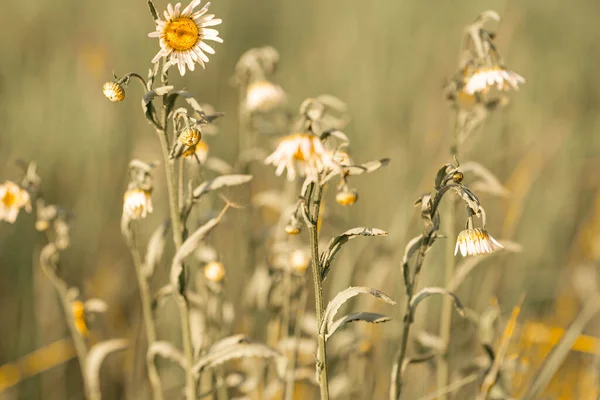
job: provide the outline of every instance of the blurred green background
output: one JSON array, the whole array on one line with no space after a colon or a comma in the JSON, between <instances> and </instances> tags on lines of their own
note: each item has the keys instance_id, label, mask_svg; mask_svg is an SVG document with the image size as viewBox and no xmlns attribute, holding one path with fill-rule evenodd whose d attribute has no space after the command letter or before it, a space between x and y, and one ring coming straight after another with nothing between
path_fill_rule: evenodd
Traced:
<instances>
[{"instance_id":1,"label":"blurred green background","mask_svg":"<svg viewBox=\"0 0 600 400\"><path fill-rule=\"evenodd\" d=\"M496 43L508 66L528 79L520 91L510 95L511 103L493 116L461 149L461 162L478 161L494 172L512 193L504 199L481 194L488 216L488 230L493 236L522 244L521 254L502 255L476 269L458 293L468 307L481 311L495 295L504 313L509 313L521 293L527 293L522 319L548 319L556 326L565 327L580 309L569 276L580 265L600 260L600 86L597 17L600 13L600 3L593 0L565 1L359 1L355 0L251 1L215 0L210 10L225 22L218 28L224 43L218 45L206 68L171 80L227 115L218 121L219 135L209 139L212 153L232 163L236 156L238 133L237 107L238 91L230 82L238 57L249 48L272 44L280 53L281 61L274 79L287 91L293 113L304 98L328 92L347 102L351 120L346 130L356 162L387 156L393 160L387 169L352 181L360 191L360 200L352 209L331 211L343 217L342 229L361 224L391 230L385 246L401 249L420 229L411 203L421 194L432 189L435 170L449 160L451 111L442 95L443 85L456 69L463 28L485 9L495 9L503 21L491 29L497 32ZM0 180L22 178L16 159L36 160L46 199L75 211L72 245L63 259L63 276L86 296L104 298L111 308L99 330L100 338L139 334L139 307L133 267L119 230L123 193L126 187L129 159L160 160L160 150L154 132L141 113L139 87L131 84L124 103L112 104L103 97L101 87L115 72L120 76L131 70L145 75L159 46L146 35L154 29L145 1L34 1L5 2L0 18ZM31 215L22 214L15 225L0 224L0 364L8 363L67 334L53 289L38 270L39 249L44 240L34 229ZM64 380L64 369L75 378L78 373L75 361L24 381L3 394L7 398L40 399L82 398L77 379ZM370 273L368 260L354 282L329 279L332 294L351 283L379 287L400 300L403 292L398 270L390 270L391 280ZM235 301L248 271L237 271L236 235L225 236L218 244L229 275L228 292ZM156 171L155 211L147 224L149 231L168 214L161 168ZM430 256L422 283L442 285L443 242ZM436 333L438 300L432 300L421 325ZM124 367L127 375L115 393L133 394L131 380L144 374ZM389 365L376 365L383 376L376 395L385 395ZM425 393L436 382L432 378L410 388L415 396ZM233 209L224 230L233 229L245 211ZM360 246L346 249L338 267L361 251ZM397 334L400 324L376 327L389 336ZM159 0L158 10L167 5Z\"/></svg>"}]
</instances>

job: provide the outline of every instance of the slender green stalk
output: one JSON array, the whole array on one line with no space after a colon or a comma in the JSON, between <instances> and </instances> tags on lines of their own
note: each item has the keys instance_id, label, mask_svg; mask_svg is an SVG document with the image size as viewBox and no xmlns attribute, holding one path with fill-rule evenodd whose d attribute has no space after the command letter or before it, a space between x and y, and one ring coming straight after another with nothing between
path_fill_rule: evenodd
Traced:
<instances>
[{"instance_id":1,"label":"slender green stalk","mask_svg":"<svg viewBox=\"0 0 600 400\"><path fill-rule=\"evenodd\" d=\"M325 306L323 296L323 282L319 257L319 227L320 209L322 198L322 188L318 183L314 186L316 191L313 195L311 218L311 223L309 227L310 243L312 263L312 270L315 298L315 307L317 320L320 328L323 321ZM328 384L325 333L319 333L318 338L317 371L319 381L321 400L329 400Z\"/></svg>"},{"instance_id":2,"label":"slender green stalk","mask_svg":"<svg viewBox=\"0 0 600 400\"><path fill-rule=\"evenodd\" d=\"M136 237L135 226L132 226L131 233L131 240L125 239L131 253L135 269L138 282L142 307L142 311L148 346L149 348L156 340L156 330L153 318L151 306L151 297L148 282L143 270L143 264L138 250L136 244ZM160 379L154 360L147 360L148 376L152 391L154 400L163 400L162 387Z\"/></svg>"}]
</instances>

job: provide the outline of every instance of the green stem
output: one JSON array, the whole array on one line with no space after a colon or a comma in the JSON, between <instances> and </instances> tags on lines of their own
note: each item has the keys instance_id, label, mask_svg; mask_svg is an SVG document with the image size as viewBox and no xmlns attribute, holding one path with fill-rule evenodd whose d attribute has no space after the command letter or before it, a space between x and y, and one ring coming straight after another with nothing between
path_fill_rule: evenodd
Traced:
<instances>
[{"instance_id":1,"label":"green stem","mask_svg":"<svg viewBox=\"0 0 600 400\"><path fill-rule=\"evenodd\" d=\"M323 296L323 282L319 257L319 249L318 245L319 239L319 227L320 209L322 198L322 187L316 183L316 190L313 196L313 209L310 215L312 222L309 227L313 280L315 296L315 304L316 316L319 328L323 322L325 308ZM329 400L328 384L325 333L319 329L317 363L316 367L319 381L321 400Z\"/></svg>"}]
</instances>

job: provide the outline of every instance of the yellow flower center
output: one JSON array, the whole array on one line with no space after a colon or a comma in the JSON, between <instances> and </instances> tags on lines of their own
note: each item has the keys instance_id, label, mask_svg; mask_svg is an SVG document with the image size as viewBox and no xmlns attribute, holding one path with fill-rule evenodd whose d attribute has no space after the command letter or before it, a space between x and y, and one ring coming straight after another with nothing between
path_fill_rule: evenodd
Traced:
<instances>
[{"instance_id":1,"label":"yellow flower center","mask_svg":"<svg viewBox=\"0 0 600 400\"><path fill-rule=\"evenodd\" d=\"M4 197L2 198L2 202L4 206L10 208L10 207L14 207L17 202L17 197L14 193L10 191L6 191Z\"/></svg>"},{"instance_id":2,"label":"yellow flower center","mask_svg":"<svg viewBox=\"0 0 600 400\"><path fill-rule=\"evenodd\" d=\"M166 25L163 32L163 38L168 46L176 50L185 51L192 49L197 43L199 36L199 30L195 22L191 19L187 17L182 17L180 18L175 18Z\"/></svg>"}]
</instances>

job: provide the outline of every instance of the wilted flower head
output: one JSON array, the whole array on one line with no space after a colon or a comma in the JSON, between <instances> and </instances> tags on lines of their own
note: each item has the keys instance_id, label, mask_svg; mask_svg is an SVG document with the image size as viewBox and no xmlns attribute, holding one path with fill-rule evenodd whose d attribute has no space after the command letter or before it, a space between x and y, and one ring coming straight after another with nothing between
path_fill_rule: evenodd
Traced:
<instances>
[{"instance_id":1,"label":"wilted flower head","mask_svg":"<svg viewBox=\"0 0 600 400\"><path fill-rule=\"evenodd\" d=\"M470 256L474 255L489 254L493 252L497 247L504 248L501 244L488 234L486 230L481 228L470 228L459 233L457 240L454 254L458 254L459 248L463 257L468 255Z\"/></svg>"},{"instance_id":2,"label":"wilted flower head","mask_svg":"<svg viewBox=\"0 0 600 400\"><path fill-rule=\"evenodd\" d=\"M200 140L202 136L200 130L196 128L185 128L181 133L178 138L178 140L180 143L190 147L195 146Z\"/></svg>"},{"instance_id":3,"label":"wilted flower head","mask_svg":"<svg viewBox=\"0 0 600 400\"><path fill-rule=\"evenodd\" d=\"M466 79L464 90L467 94L473 94L477 92L484 92L495 86L499 90L507 90L511 88L515 90L519 89L518 85L525 83L525 79L513 71L507 70L499 66L495 66L489 67L478 68L469 76Z\"/></svg>"},{"instance_id":4,"label":"wilted flower head","mask_svg":"<svg viewBox=\"0 0 600 400\"><path fill-rule=\"evenodd\" d=\"M350 190L346 188L344 188L344 189L338 192L336 196L336 202L341 205L346 206L350 206L354 204L357 200L358 198L358 194L357 190L354 189Z\"/></svg>"},{"instance_id":5,"label":"wilted flower head","mask_svg":"<svg viewBox=\"0 0 600 400\"><path fill-rule=\"evenodd\" d=\"M287 179L291 181L296 178L296 166L300 175L305 176L312 181L318 181L318 174L327 169L334 169L338 167L333 161L329 152L327 152L319 138L313 134L305 133L297 133L285 137L281 140L276 150L265 159L265 164L271 164L276 166L276 175L280 176L286 168L287 170Z\"/></svg>"},{"instance_id":6,"label":"wilted flower head","mask_svg":"<svg viewBox=\"0 0 600 400\"><path fill-rule=\"evenodd\" d=\"M280 86L266 80L259 80L251 83L248 87L246 92L245 107L250 112L267 112L274 109L286 102L286 94Z\"/></svg>"},{"instance_id":7,"label":"wilted flower head","mask_svg":"<svg viewBox=\"0 0 600 400\"><path fill-rule=\"evenodd\" d=\"M210 40L222 43L222 39L218 37L218 30L206 28L221 24L222 19L214 19L214 15L210 14L205 15L208 9L210 2L197 12L192 11L201 4L201 0L193 0L189 5L180 11L181 3L177 3L174 7L169 3L164 14L166 20L156 19L156 31L149 33L149 37L159 38L161 49L153 59L153 63L157 62L163 57L168 57L168 61L177 66L181 75L185 75L186 67L193 72L196 61L203 67L209 60L207 54L214 54L215 50L204 42Z\"/></svg>"},{"instance_id":8,"label":"wilted flower head","mask_svg":"<svg viewBox=\"0 0 600 400\"><path fill-rule=\"evenodd\" d=\"M205 278L209 281L214 283L218 283L222 281L225 276L226 271L224 266L221 262L217 261L211 261L206 264L204 268L204 272Z\"/></svg>"},{"instance_id":9,"label":"wilted flower head","mask_svg":"<svg viewBox=\"0 0 600 400\"><path fill-rule=\"evenodd\" d=\"M147 214L153 212L151 194L150 190L134 189L127 190L124 195L124 199L123 212L132 219L141 219L146 218Z\"/></svg>"},{"instance_id":10,"label":"wilted flower head","mask_svg":"<svg viewBox=\"0 0 600 400\"><path fill-rule=\"evenodd\" d=\"M199 140L196 144L187 148L182 152L181 156L191 161L198 161L202 164L204 164L208 157L208 153L209 147L207 143L203 140Z\"/></svg>"},{"instance_id":11,"label":"wilted flower head","mask_svg":"<svg viewBox=\"0 0 600 400\"><path fill-rule=\"evenodd\" d=\"M30 197L28 192L12 181L6 181L4 184L0 185L0 221L3 220L10 223L14 223L21 208L25 208L27 212L31 211Z\"/></svg>"},{"instance_id":12,"label":"wilted flower head","mask_svg":"<svg viewBox=\"0 0 600 400\"><path fill-rule=\"evenodd\" d=\"M104 96L113 102L119 102L125 99L125 92L123 87L119 83L112 81L104 83L102 88Z\"/></svg>"}]
</instances>

